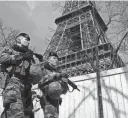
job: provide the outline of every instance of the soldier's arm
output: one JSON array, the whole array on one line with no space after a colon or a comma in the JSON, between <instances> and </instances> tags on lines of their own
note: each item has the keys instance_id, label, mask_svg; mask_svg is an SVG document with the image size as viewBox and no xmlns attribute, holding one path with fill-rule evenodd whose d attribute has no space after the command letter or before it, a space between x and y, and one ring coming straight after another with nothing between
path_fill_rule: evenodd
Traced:
<instances>
[{"instance_id":1,"label":"soldier's arm","mask_svg":"<svg viewBox=\"0 0 128 118\"><path fill-rule=\"evenodd\" d=\"M2 51L2 53L0 55L0 63L3 64L16 64L17 62L18 61L24 58L23 57L22 55L15 55L13 54L13 50L9 49L11 48L5 47Z\"/></svg>"},{"instance_id":2,"label":"soldier's arm","mask_svg":"<svg viewBox=\"0 0 128 118\"><path fill-rule=\"evenodd\" d=\"M1 52L0 57L0 63L3 64L10 64L15 63L15 59L13 55L12 54L13 51L9 48L8 47L4 47Z\"/></svg>"}]
</instances>

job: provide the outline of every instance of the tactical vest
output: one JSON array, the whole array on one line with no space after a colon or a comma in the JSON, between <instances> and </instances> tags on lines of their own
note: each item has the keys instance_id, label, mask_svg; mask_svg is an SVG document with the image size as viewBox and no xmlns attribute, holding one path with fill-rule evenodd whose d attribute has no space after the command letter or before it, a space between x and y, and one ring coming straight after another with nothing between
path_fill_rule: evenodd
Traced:
<instances>
[{"instance_id":1,"label":"tactical vest","mask_svg":"<svg viewBox=\"0 0 128 118\"><path fill-rule=\"evenodd\" d=\"M30 58L29 60L22 60L18 63L15 65L2 64L1 67L1 71L4 72L8 72L10 76L11 75L12 76L13 75L18 77L19 79L20 76L24 76L22 78L26 79L24 78L29 76L29 71L31 63L31 62ZM17 55L22 54L22 53L12 49L7 48L7 50L5 47L5 53L8 55ZM4 51L3 52L4 54Z\"/></svg>"}]
</instances>

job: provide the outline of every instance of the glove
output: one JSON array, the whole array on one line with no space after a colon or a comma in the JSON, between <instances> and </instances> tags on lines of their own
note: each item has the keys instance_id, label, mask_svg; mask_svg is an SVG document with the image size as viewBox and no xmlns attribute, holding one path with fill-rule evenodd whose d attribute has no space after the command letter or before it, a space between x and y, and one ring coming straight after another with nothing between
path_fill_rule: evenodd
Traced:
<instances>
[{"instance_id":1,"label":"glove","mask_svg":"<svg viewBox=\"0 0 128 118\"><path fill-rule=\"evenodd\" d=\"M65 73L62 73L61 76L67 78L69 78L69 75Z\"/></svg>"},{"instance_id":2,"label":"glove","mask_svg":"<svg viewBox=\"0 0 128 118\"><path fill-rule=\"evenodd\" d=\"M15 62L11 63L13 64L17 64L21 63L22 59L23 61L23 56L21 55L15 55L14 58L15 58Z\"/></svg>"},{"instance_id":3,"label":"glove","mask_svg":"<svg viewBox=\"0 0 128 118\"><path fill-rule=\"evenodd\" d=\"M32 59L33 57L33 52L31 51L29 51L24 54L23 55L23 59Z\"/></svg>"}]
</instances>

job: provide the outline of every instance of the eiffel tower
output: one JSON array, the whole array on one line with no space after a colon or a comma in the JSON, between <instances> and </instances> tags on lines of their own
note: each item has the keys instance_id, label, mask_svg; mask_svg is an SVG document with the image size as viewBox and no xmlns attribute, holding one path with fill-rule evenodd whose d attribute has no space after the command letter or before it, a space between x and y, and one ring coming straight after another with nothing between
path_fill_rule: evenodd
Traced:
<instances>
[{"instance_id":1,"label":"eiffel tower","mask_svg":"<svg viewBox=\"0 0 128 118\"><path fill-rule=\"evenodd\" d=\"M69 74L70 77L83 75L96 72L94 68L96 64L95 51L96 51L95 44L96 40L97 40L98 47L99 67L100 71L108 70L114 68L116 68L124 66L124 64L120 57L118 55L114 56L114 50L110 42L109 42L105 33L107 29L107 27L104 22L103 20L97 11L95 7L95 3L90 1L78 1L74 0L76 1L66 1L65 4L63 11L62 16L56 19L55 18L55 22L58 26L44 54L44 59L46 59L48 52L52 50L57 52L59 56L59 64L58 69L59 69Z\"/></svg>"}]
</instances>

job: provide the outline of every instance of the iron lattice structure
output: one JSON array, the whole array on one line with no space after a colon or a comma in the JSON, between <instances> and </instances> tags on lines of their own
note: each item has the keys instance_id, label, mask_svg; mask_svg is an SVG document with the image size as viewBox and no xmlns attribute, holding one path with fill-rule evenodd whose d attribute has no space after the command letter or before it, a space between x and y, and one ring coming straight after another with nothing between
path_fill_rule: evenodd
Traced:
<instances>
[{"instance_id":1,"label":"iron lattice structure","mask_svg":"<svg viewBox=\"0 0 128 118\"><path fill-rule=\"evenodd\" d=\"M95 39L96 41L98 36L99 36L98 41L98 49L99 63L99 67L100 71L107 70L112 68L116 68L124 66L124 64L118 55L114 56L114 50L111 44L107 39L105 32L107 29L107 27L102 19L96 9L92 10L92 6L96 4L90 1L78 1L74 0L76 1L66 1L62 15L62 16L56 19L55 22L58 26L49 44L44 55L45 60L47 56L49 51L57 51L57 52L59 56L59 64L58 68L63 71L67 72L70 76L75 76L82 75L95 72L96 59L95 58ZM113 60L115 61L111 67L112 61Z\"/></svg>"}]
</instances>

